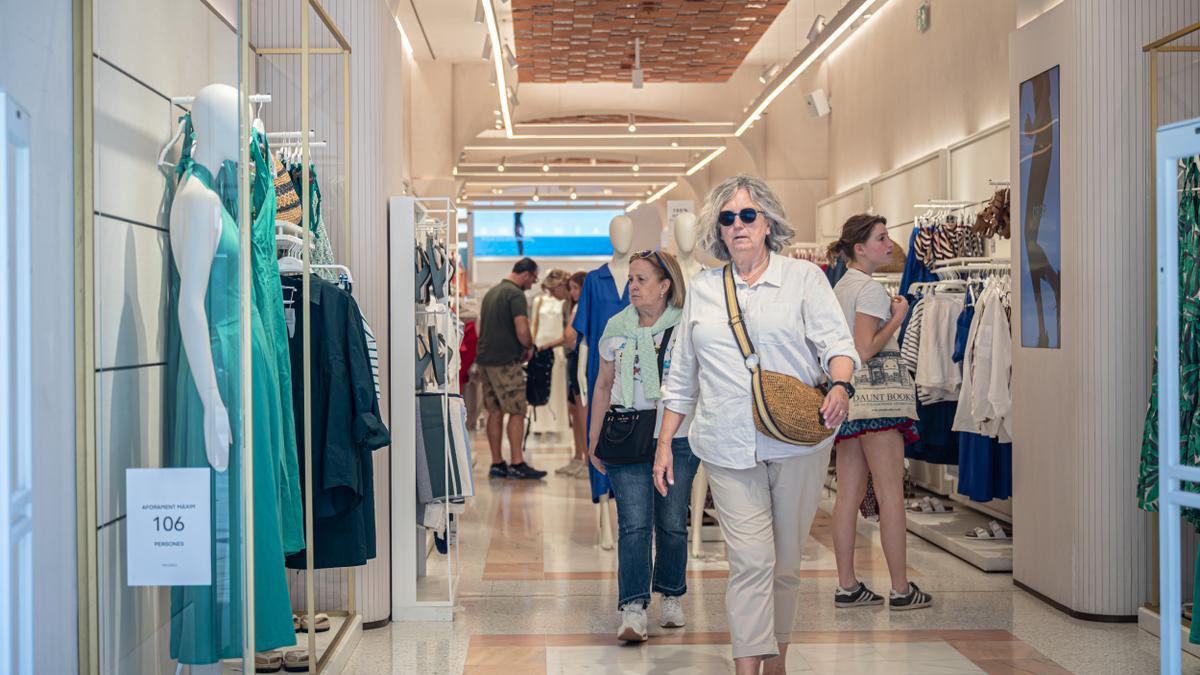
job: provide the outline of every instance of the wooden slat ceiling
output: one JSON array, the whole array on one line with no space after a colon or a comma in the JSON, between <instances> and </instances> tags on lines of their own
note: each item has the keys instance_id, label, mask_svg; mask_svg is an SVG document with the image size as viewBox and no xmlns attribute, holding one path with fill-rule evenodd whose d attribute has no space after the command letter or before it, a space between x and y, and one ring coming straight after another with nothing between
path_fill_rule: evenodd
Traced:
<instances>
[{"instance_id":1,"label":"wooden slat ceiling","mask_svg":"<svg viewBox=\"0 0 1200 675\"><path fill-rule=\"evenodd\" d=\"M786 5L788 0L511 0L520 82L629 82L634 61L634 37L642 38L641 62L646 82L726 82Z\"/></svg>"}]
</instances>

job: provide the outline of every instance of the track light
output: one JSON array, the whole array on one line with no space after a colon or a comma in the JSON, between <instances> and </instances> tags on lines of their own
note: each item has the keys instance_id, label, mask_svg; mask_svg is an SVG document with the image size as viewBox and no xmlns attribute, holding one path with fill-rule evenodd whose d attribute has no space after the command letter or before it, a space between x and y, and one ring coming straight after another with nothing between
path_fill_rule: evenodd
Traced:
<instances>
[{"instance_id":1,"label":"track light","mask_svg":"<svg viewBox=\"0 0 1200 675\"><path fill-rule=\"evenodd\" d=\"M485 21L485 16L483 4L484 0L477 0L476 8L475 9L474 22L478 24L483 24Z\"/></svg>"},{"instance_id":2,"label":"track light","mask_svg":"<svg viewBox=\"0 0 1200 675\"><path fill-rule=\"evenodd\" d=\"M569 197L572 201L576 200L578 196L576 191L575 188L572 188Z\"/></svg>"},{"instance_id":3,"label":"track light","mask_svg":"<svg viewBox=\"0 0 1200 675\"><path fill-rule=\"evenodd\" d=\"M497 80L495 70L490 70L489 79L489 85L493 87L497 86Z\"/></svg>"},{"instance_id":4,"label":"track light","mask_svg":"<svg viewBox=\"0 0 1200 675\"><path fill-rule=\"evenodd\" d=\"M637 128L634 115L631 113L629 116L628 132L632 133L636 133Z\"/></svg>"},{"instance_id":5,"label":"track light","mask_svg":"<svg viewBox=\"0 0 1200 675\"><path fill-rule=\"evenodd\" d=\"M540 196L538 192L537 188L535 188L534 193L532 197L532 201L535 202L539 202L540 200Z\"/></svg>"},{"instance_id":6,"label":"track light","mask_svg":"<svg viewBox=\"0 0 1200 675\"><path fill-rule=\"evenodd\" d=\"M634 173L636 173L640 171L640 166L636 157L635 157L631 168Z\"/></svg>"},{"instance_id":7,"label":"track light","mask_svg":"<svg viewBox=\"0 0 1200 675\"><path fill-rule=\"evenodd\" d=\"M764 84L766 84L774 79L782 67L777 63L773 63L766 68L758 77L759 81Z\"/></svg>"},{"instance_id":8,"label":"track light","mask_svg":"<svg viewBox=\"0 0 1200 675\"><path fill-rule=\"evenodd\" d=\"M493 109L493 114L498 117L502 116L502 112L498 109Z\"/></svg>"},{"instance_id":9,"label":"track light","mask_svg":"<svg viewBox=\"0 0 1200 675\"><path fill-rule=\"evenodd\" d=\"M544 162L542 166L542 171L545 172L549 172L551 168L547 160L544 159Z\"/></svg>"},{"instance_id":10,"label":"track light","mask_svg":"<svg viewBox=\"0 0 1200 675\"><path fill-rule=\"evenodd\" d=\"M818 14L815 18L807 34L807 38L809 42L814 41L823 31L827 24L826 18L822 15Z\"/></svg>"},{"instance_id":11,"label":"track light","mask_svg":"<svg viewBox=\"0 0 1200 675\"><path fill-rule=\"evenodd\" d=\"M503 49L505 60L512 69L518 69L520 65L516 57L509 44L505 43Z\"/></svg>"},{"instance_id":12,"label":"track light","mask_svg":"<svg viewBox=\"0 0 1200 675\"><path fill-rule=\"evenodd\" d=\"M634 66L631 77L633 89L642 89L644 85L644 73L641 67L640 60L640 38L635 38L635 59Z\"/></svg>"},{"instance_id":13,"label":"track light","mask_svg":"<svg viewBox=\"0 0 1200 675\"><path fill-rule=\"evenodd\" d=\"M674 148L678 148L679 144L677 140L673 140L671 143L671 147Z\"/></svg>"},{"instance_id":14,"label":"track light","mask_svg":"<svg viewBox=\"0 0 1200 675\"><path fill-rule=\"evenodd\" d=\"M506 169L505 164L505 159L502 157L496 168L497 172L503 173Z\"/></svg>"},{"instance_id":15,"label":"track light","mask_svg":"<svg viewBox=\"0 0 1200 675\"><path fill-rule=\"evenodd\" d=\"M516 91L513 87L509 86L507 89L510 107L514 108L518 106L519 102Z\"/></svg>"},{"instance_id":16,"label":"track light","mask_svg":"<svg viewBox=\"0 0 1200 675\"><path fill-rule=\"evenodd\" d=\"M491 45L490 35L485 35L485 39L483 44L483 48L481 54L481 59L486 62L490 61L492 52Z\"/></svg>"}]
</instances>

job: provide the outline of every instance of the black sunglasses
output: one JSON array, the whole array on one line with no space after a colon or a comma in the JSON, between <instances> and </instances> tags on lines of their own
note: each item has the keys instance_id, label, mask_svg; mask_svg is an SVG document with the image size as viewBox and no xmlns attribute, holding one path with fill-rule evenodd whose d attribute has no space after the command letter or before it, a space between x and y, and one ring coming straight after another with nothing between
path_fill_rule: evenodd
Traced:
<instances>
[{"instance_id":1,"label":"black sunglasses","mask_svg":"<svg viewBox=\"0 0 1200 675\"><path fill-rule=\"evenodd\" d=\"M720 225L727 227L734 225L736 219L740 218L743 223L748 225L752 224L756 221L759 214L766 215L765 211L758 210L751 208L746 208L737 212L731 211L721 211L718 215L717 219Z\"/></svg>"},{"instance_id":2,"label":"black sunglasses","mask_svg":"<svg viewBox=\"0 0 1200 675\"><path fill-rule=\"evenodd\" d=\"M662 270L664 275L667 280L671 280L671 275L669 269L659 254L658 250L651 250L647 249L635 253L635 257L642 259L648 259L652 257L655 259L658 265Z\"/></svg>"}]
</instances>

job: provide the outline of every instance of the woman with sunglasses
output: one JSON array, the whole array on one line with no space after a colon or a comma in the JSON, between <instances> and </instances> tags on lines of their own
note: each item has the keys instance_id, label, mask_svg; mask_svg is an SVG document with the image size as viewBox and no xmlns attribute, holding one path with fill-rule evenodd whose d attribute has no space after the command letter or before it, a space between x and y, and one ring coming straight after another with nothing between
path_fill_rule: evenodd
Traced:
<instances>
[{"instance_id":1,"label":"woman with sunglasses","mask_svg":"<svg viewBox=\"0 0 1200 675\"><path fill-rule=\"evenodd\" d=\"M664 415L653 472L656 487L662 495L687 494L689 486L679 484L668 440L691 414L689 441L707 470L730 565L726 602L736 673L786 673L786 653L799 602L801 557L822 490L834 437L810 446L789 444L757 431L754 420L750 367L756 355L762 368L789 375L813 387L832 381L820 409L827 429L837 429L846 418L858 354L838 302L822 271L812 263L778 255L793 235L776 194L759 178L741 174L724 181L709 194L699 216L703 245L713 256L731 265L737 298L755 356L745 359L735 339L726 305L724 268L708 269L694 277L682 314L672 368L663 395Z\"/></svg>"},{"instance_id":2,"label":"woman with sunglasses","mask_svg":"<svg viewBox=\"0 0 1200 675\"><path fill-rule=\"evenodd\" d=\"M667 448L668 461L680 483L680 489L668 494L656 494L652 480L653 444L641 463L605 463L595 455L608 406L592 404L588 455L597 470L608 475L616 498L618 514L618 608L622 619L617 638L634 643L647 640L647 609L652 591L662 594L660 626L674 629L685 625L680 597L686 593L687 537L687 513L691 482L700 461L691 452L687 437L687 420L674 424L670 436L659 437L662 416L659 362L663 379L671 368L672 350L686 292L681 270L671 253L644 250L631 256L629 270L629 305L609 320L600 342L600 368L593 395L596 402L609 401L612 407L657 411L654 436Z\"/></svg>"}]
</instances>

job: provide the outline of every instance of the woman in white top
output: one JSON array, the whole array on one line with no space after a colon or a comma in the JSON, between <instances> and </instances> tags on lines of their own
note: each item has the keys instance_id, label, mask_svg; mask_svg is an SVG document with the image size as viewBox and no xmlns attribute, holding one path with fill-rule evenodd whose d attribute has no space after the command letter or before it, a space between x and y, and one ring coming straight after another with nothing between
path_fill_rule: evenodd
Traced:
<instances>
[{"instance_id":1,"label":"woman in white top","mask_svg":"<svg viewBox=\"0 0 1200 675\"><path fill-rule=\"evenodd\" d=\"M686 593L687 517L690 483L700 462L691 452L686 435L686 424L664 440L671 453L673 468L687 486L670 495L656 495L652 480L653 444L648 448L643 462L615 464L603 462L595 455L607 407L603 405L591 405L589 452L592 464L610 479L618 507L618 608L622 617L617 639L636 642L647 640L647 607L653 591L662 595L660 626L674 629L685 625L680 598ZM613 407L641 410L656 410L655 438L662 420L661 387L658 364L661 355L664 379L671 366L673 348L686 289L677 260L668 252L642 251L631 256L629 270L629 305L610 319L599 343L600 367L593 395L595 401L609 401Z\"/></svg>"},{"instance_id":2,"label":"woman in white top","mask_svg":"<svg viewBox=\"0 0 1200 675\"><path fill-rule=\"evenodd\" d=\"M835 593L835 608L882 605L885 600L857 579L854 568L855 536L859 505L867 492L868 472L872 477L879 508L881 541L891 578L890 609L899 611L929 607L933 598L908 580L906 573L906 518L904 503L904 445L918 438L912 419L887 417L846 421L838 431L836 459L838 490L833 519L833 538L840 583ZM880 283L871 277L877 268L890 262L894 245L888 235L885 217L863 213L846 220L840 238L829 247L830 258L845 257L848 269L834 290L851 328L860 361L864 364L883 352L899 354L896 333L907 313L908 301L902 296L891 297Z\"/></svg>"},{"instance_id":3,"label":"woman in white top","mask_svg":"<svg viewBox=\"0 0 1200 675\"><path fill-rule=\"evenodd\" d=\"M751 376L731 331L726 307L722 267L699 273L691 279L663 401L665 410L654 469L656 487L663 495L689 491L676 481L668 442L689 414L693 415L688 441L706 468L730 564L726 601L736 673L786 673L786 650L798 607L803 550L821 494L834 437L811 446L791 445L756 431L752 409ZM847 416L849 383L859 359L847 325L823 272L812 263L777 255L793 235L777 196L758 178L741 174L723 182L709 194L699 217L703 245L714 257L732 264L739 303L751 342L763 368L793 376L813 387L834 380L821 408L827 428L836 429Z\"/></svg>"}]
</instances>

